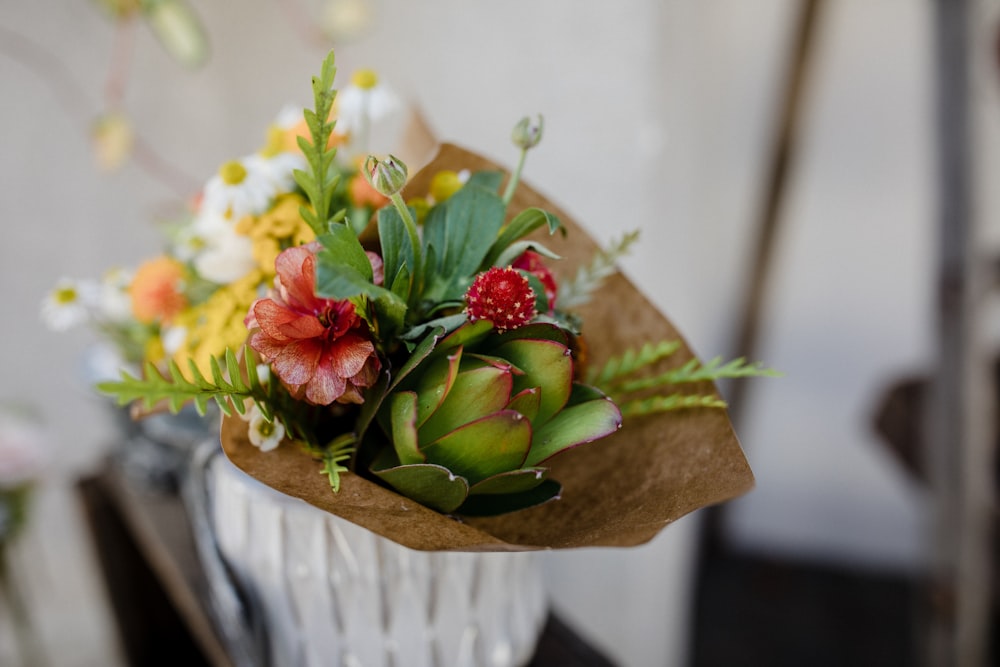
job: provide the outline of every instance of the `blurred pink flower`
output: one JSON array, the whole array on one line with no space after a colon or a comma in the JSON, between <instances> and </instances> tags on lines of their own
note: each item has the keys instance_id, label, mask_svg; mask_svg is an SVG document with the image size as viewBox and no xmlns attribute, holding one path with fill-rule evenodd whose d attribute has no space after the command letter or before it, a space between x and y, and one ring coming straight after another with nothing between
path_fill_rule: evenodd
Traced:
<instances>
[{"instance_id":1,"label":"blurred pink flower","mask_svg":"<svg viewBox=\"0 0 1000 667\"><path fill-rule=\"evenodd\" d=\"M315 295L315 253L320 244L315 243L288 248L279 255L275 263L277 276L271 297L257 300L252 306L246 321L247 326L252 332L248 343L257 352L295 397L317 405L363 402L362 390L374 384L381 366L367 327L350 302L320 298Z\"/></svg>"}]
</instances>

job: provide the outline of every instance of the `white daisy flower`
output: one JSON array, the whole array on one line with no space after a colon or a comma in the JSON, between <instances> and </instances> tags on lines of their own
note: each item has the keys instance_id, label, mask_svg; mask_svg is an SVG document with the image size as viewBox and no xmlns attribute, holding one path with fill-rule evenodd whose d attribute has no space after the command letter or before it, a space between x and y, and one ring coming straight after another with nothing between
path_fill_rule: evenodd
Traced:
<instances>
[{"instance_id":1,"label":"white daisy flower","mask_svg":"<svg viewBox=\"0 0 1000 667\"><path fill-rule=\"evenodd\" d=\"M262 452L272 451L279 445L285 434L285 426L276 418L269 423L264 417L257 406L253 405L247 412L245 418L249 424L248 435L252 444L260 448Z\"/></svg>"},{"instance_id":2,"label":"white daisy flower","mask_svg":"<svg viewBox=\"0 0 1000 667\"><path fill-rule=\"evenodd\" d=\"M291 192L296 186L294 175L295 170L307 171L308 163L303 154L290 152L281 152L269 157L261 157L261 166L271 180L278 193Z\"/></svg>"},{"instance_id":3,"label":"white daisy flower","mask_svg":"<svg viewBox=\"0 0 1000 667\"><path fill-rule=\"evenodd\" d=\"M282 129L287 130L296 126L304 117L304 111L303 107L292 104L287 104L280 109L274 121L274 125Z\"/></svg>"},{"instance_id":4,"label":"white daisy flower","mask_svg":"<svg viewBox=\"0 0 1000 667\"><path fill-rule=\"evenodd\" d=\"M201 210L214 212L237 221L247 215L258 215L266 211L274 197L278 192L272 175L261 157L254 155L241 160L228 162L221 167L218 173L205 184Z\"/></svg>"},{"instance_id":5,"label":"white daisy flower","mask_svg":"<svg viewBox=\"0 0 1000 667\"><path fill-rule=\"evenodd\" d=\"M198 239L200 249L193 258L193 264L197 272L206 279L219 284L227 284L244 276L256 267L256 262L253 256L253 244L250 238L236 232L232 222L211 209L203 212L196 218L191 230L194 238Z\"/></svg>"},{"instance_id":6,"label":"white daisy flower","mask_svg":"<svg viewBox=\"0 0 1000 667\"><path fill-rule=\"evenodd\" d=\"M49 328L55 331L65 331L89 321L97 299L98 285L90 281L80 281L67 278L62 278L46 296L41 307L41 315L43 320Z\"/></svg>"},{"instance_id":7,"label":"white daisy flower","mask_svg":"<svg viewBox=\"0 0 1000 667\"><path fill-rule=\"evenodd\" d=\"M118 324L125 323L133 318L131 298L128 291L132 278L132 272L116 268L107 272L102 279L97 295L97 310L101 319L107 322Z\"/></svg>"},{"instance_id":8,"label":"white daisy flower","mask_svg":"<svg viewBox=\"0 0 1000 667\"><path fill-rule=\"evenodd\" d=\"M336 103L337 123L335 127L337 133L347 135L351 138L346 147L348 154L356 153L363 154L371 152L376 149L369 145L376 134L372 132L372 126L379 125L378 136L382 136L386 126L391 125L390 121L397 120L398 113L402 106L399 98L388 85L379 82L377 75L371 70L358 70L351 79L351 83L337 93Z\"/></svg>"}]
</instances>

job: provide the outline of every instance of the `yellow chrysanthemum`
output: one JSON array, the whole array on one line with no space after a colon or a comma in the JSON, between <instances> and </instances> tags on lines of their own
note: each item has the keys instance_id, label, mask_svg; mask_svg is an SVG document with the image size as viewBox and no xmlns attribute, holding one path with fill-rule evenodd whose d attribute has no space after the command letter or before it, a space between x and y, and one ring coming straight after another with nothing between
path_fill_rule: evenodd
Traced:
<instances>
[{"instance_id":1,"label":"yellow chrysanthemum","mask_svg":"<svg viewBox=\"0 0 1000 667\"><path fill-rule=\"evenodd\" d=\"M177 324L186 328L187 333L184 342L172 356L185 371L188 359L193 360L201 373L208 375L211 371L211 358L222 356L227 348L237 350L243 345L248 333L243 322L251 305L258 295L258 288L266 278L262 273L255 271L243 278L219 289L203 303L187 310L178 317Z\"/></svg>"},{"instance_id":2,"label":"yellow chrysanthemum","mask_svg":"<svg viewBox=\"0 0 1000 667\"><path fill-rule=\"evenodd\" d=\"M260 216L246 216L236 224L236 231L251 238L253 242L253 255L259 270L268 276L274 276L274 261L281 250L293 245L300 245L315 240L315 235L313 231L300 215L300 208L308 202L298 194L292 193L280 196L269 210Z\"/></svg>"}]
</instances>

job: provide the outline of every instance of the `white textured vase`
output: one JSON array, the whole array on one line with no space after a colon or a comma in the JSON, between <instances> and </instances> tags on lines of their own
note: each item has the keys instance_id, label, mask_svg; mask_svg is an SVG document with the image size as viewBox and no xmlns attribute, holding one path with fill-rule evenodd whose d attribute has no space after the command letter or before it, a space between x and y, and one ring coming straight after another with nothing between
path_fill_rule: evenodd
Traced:
<instances>
[{"instance_id":1,"label":"white textured vase","mask_svg":"<svg viewBox=\"0 0 1000 667\"><path fill-rule=\"evenodd\" d=\"M214 456L207 473L210 518L220 553L238 581L259 605L266 629L268 662L276 667L458 667L462 666L513 667L529 662L547 616L547 603L538 553L462 553L414 551L261 484L233 466L224 456Z\"/></svg>"}]
</instances>

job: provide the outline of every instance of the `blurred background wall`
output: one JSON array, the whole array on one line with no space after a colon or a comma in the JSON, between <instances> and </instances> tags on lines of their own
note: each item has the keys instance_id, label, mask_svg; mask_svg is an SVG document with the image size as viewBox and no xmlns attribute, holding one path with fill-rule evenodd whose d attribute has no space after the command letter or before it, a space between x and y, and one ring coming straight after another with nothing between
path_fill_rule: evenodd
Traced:
<instances>
[{"instance_id":1,"label":"blurred background wall","mask_svg":"<svg viewBox=\"0 0 1000 667\"><path fill-rule=\"evenodd\" d=\"M98 464L113 432L104 407L86 386L81 360L93 337L47 332L37 317L40 301L60 276L96 277L111 265L131 265L159 249L156 217L177 206L225 161L256 148L267 125L285 103L309 104L309 80L329 46L336 46L342 84L355 68L372 67L425 117L436 134L510 164L516 155L508 142L510 126L525 113L544 113L547 134L527 166L527 179L573 214L600 241L641 226L643 238L622 268L682 330L702 357L727 354L762 185L764 159L797 3L793 0L583 3L576 0L477 2L454 0L253 0L195 3L211 40L211 58L203 68L188 72L170 60L145 28L136 32L123 105L143 143L163 164L150 171L148 154L111 174L96 169L88 137L114 56L115 30L91 2L7 2L0 16L0 184L4 239L0 246L0 274L5 285L0 399L30 402L44 412L57 453L26 549L45 638L59 664L105 664L116 651L69 483ZM791 179L758 356L785 376L752 384L740 434L759 486L725 513L726 538L741 549L862 569L915 573L926 565L926 499L873 434L870 422L879 393L896 377L929 364L934 213L930 11L926 2L841 0L826 6L803 118L799 167ZM681 664L687 654L698 515L671 526L650 545L627 551L591 550L550 555L549 581L556 609L623 665ZM308 22L337 5L358 5L372 19L331 39L318 38ZM976 102L996 111L995 81L983 80Z\"/></svg>"}]
</instances>

